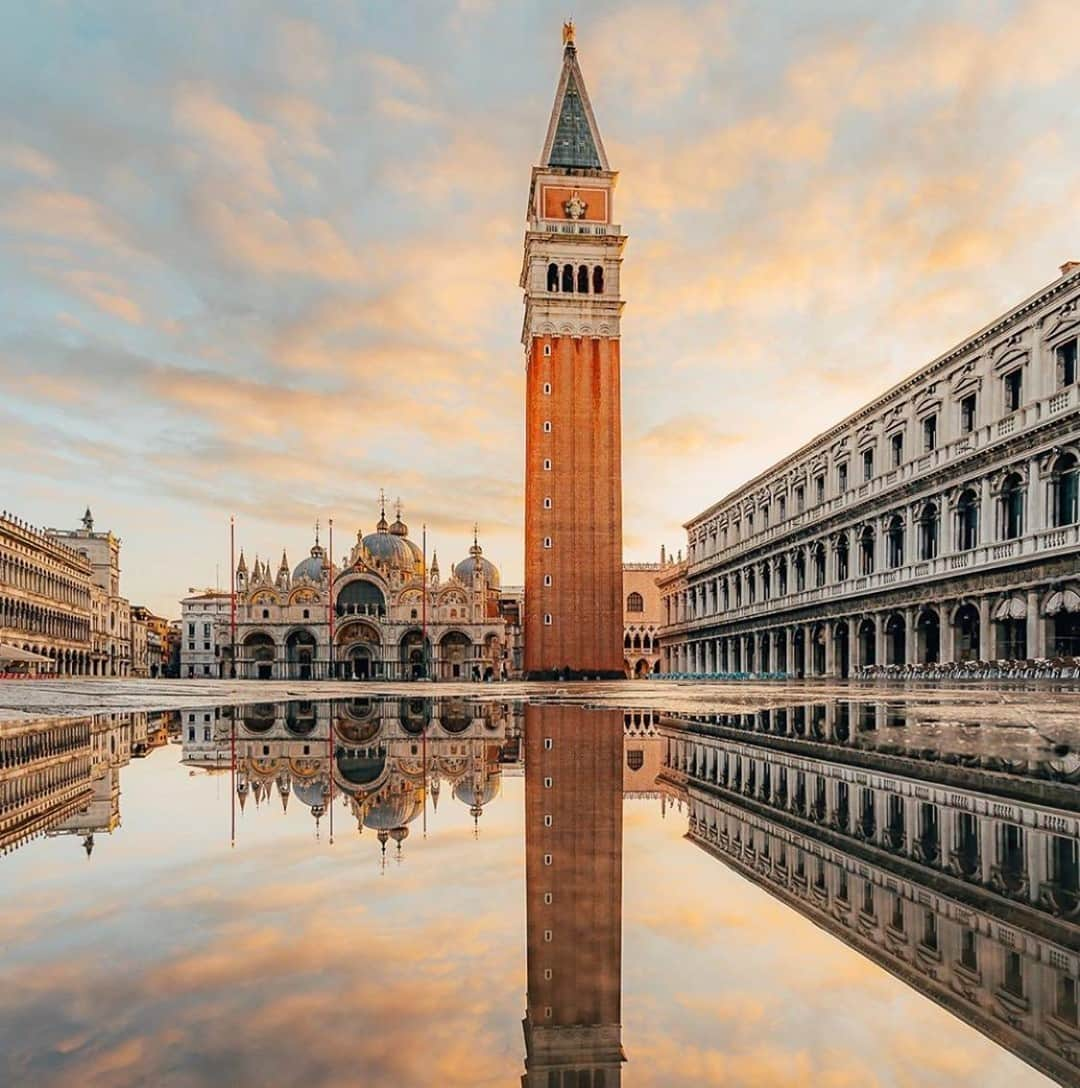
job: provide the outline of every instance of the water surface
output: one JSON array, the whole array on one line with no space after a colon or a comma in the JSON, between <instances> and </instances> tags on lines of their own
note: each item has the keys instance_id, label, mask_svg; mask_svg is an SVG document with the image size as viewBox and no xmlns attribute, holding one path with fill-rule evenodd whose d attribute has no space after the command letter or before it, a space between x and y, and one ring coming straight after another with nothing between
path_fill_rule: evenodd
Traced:
<instances>
[{"instance_id":1,"label":"water surface","mask_svg":"<svg viewBox=\"0 0 1080 1088\"><path fill-rule=\"evenodd\" d=\"M1080 1082L1076 844L1079 767L1067 734L1025 719L984 727L973 716L903 698L868 698L695 715L460 700L365 700L255 705L19 722L0 727L0 899L4 987L0 988L0 1082L19 1085L282 1084L629 1086L821 1084L1014 1086Z\"/></svg>"}]
</instances>

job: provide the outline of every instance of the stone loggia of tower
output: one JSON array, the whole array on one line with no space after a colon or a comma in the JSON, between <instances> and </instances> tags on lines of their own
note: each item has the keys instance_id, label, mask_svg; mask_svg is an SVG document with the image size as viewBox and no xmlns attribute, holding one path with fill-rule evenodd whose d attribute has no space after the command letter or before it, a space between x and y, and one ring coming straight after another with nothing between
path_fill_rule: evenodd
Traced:
<instances>
[{"instance_id":1,"label":"stone loggia of tower","mask_svg":"<svg viewBox=\"0 0 1080 1088\"><path fill-rule=\"evenodd\" d=\"M532 171L521 283L525 306L523 337L526 357L525 608L524 672L534 679L567 672L572 676L622 678L622 580L620 334L620 268L625 237L614 219L613 198L617 174L610 169L578 61L572 24L564 27L563 63L540 163Z\"/></svg>"}]
</instances>

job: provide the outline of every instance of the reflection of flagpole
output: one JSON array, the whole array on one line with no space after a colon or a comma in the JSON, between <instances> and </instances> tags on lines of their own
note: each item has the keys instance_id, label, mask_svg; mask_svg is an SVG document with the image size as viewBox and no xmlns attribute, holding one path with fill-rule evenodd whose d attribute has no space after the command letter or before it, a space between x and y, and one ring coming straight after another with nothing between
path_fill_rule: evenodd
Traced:
<instances>
[{"instance_id":1,"label":"reflection of flagpole","mask_svg":"<svg viewBox=\"0 0 1080 1088\"><path fill-rule=\"evenodd\" d=\"M329 520L329 583L328 606L328 621L330 678L335 678L334 643L334 576L333 543L333 519L332 516Z\"/></svg>"},{"instance_id":2,"label":"reflection of flagpole","mask_svg":"<svg viewBox=\"0 0 1080 1088\"><path fill-rule=\"evenodd\" d=\"M422 735L422 760L423 804L423 838L426 838L427 833L426 814L427 788L428 770L426 748L426 736L428 724L426 713Z\"/></svg>"},{"instance_id":3,"label":"reflection of flagpole","mask_svg":"<svg viewBox=\"0 0 1080 1088\"><path fill-rule=\"evenodd\" d=\"M334 735L335 705L332 701L329 706L330 713L328 735L329 763L329 842L332 846L334 842L333 831L334 798L333 794L334 776L334 754L333 741Z\"/></svg>"},{"instance_id":4,"label":"reflection of flagpole","mask_svg":"<svg viewBox=\"0 0 1080 1088\"><path fill-rule=\"evenodd\" d=\"M231 835L230 846L235 847L236 827L236 720L234 707L231 730Z\"/></svg>"}]
</instances>

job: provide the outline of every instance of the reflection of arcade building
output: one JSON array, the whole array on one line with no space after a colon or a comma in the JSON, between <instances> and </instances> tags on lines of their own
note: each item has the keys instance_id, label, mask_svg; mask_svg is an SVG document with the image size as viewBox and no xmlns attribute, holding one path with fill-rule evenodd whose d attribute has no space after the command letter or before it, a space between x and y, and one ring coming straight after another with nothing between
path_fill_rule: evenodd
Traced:
<instances>
[{"instance_id":1,"label":"reflection of arcade building","mask_svg":"<svg viewBox=\"0 0 1080 1088\"><path fill-rule=\"evenodd\" d=\"M73 835L81 838L88 857L93 850L95 833L111 833L120 826L120 769L129 763L133 754L142 755L167 741L166 716L136 712L69 719L8 723L0 734L0 853L6 853L39 836Z\"/></svg>"},{"instance_id":2,"label":"reflection of arcade building","mask_svg":"<svg viewBox=\"0 0 1080 1088\"><path fill-rule=\"evenodd\" d=\"M373 534L358 534L347 560L333 574L333 653L330 640L330 561L317 536L309 556L291 571L284 552L277 573L257 558L250 573L242 553L235 574L237 600L237 676L250 679L407 679L430 675L436 679L500 679L515 669L518 608L508 608L498 569L484 555L476 537L467 557L455 565L449 578L442 582L436 555L425 575L422 551L409 537L399 511L395 522L388 525L384 510ZM226 627L218 639L225 648L224 665L227 676L231 634Z\"/></svg>"},{"instance_id":3,"label":"reflection of arcade building","mask_svg":"<svg viewBox=\"0 0 1080 1088\"><path fill-rule=\"evenodd\" d=\"M310 810L318 829L333 803L346 807L359 832L374 831L385 853L388 840L394 840L398 850L429 802L434 813L444 790L468 809L477 825L486 806L499 795L504 767L517 761L517 740L512 709L501 704L422 699L388 701L360 699L350 701L261 704L234 709L231 723L220 718L215 729L219 768L228 760L235 726L236 796L242 810L251 800L257 808L269 803L275 791L284 810L298 802ZM190 742L192 763L206 763L197 741Z\"/></svg>"},{"instance_id":4,"label":"reflection of arcade building","mask_svg":"<svg viewBox=\"0 0 1080 1088\"><path fill-rule=\"evenodd\" d=\"M1075 1083L1080 1071L1080 938L1075 923L1080 916L1079 819L1076 815L1080 769L1075 757L1035 764L1025 758L946 762L859 748L858 733L887 719L880 706L842 703L827 707L790 707L690 721L666 719L660 730L667 741L661 783L682 793L691 806L688 838L1040 1070L1064 1083Z\"/></svg>"}]
</instances>

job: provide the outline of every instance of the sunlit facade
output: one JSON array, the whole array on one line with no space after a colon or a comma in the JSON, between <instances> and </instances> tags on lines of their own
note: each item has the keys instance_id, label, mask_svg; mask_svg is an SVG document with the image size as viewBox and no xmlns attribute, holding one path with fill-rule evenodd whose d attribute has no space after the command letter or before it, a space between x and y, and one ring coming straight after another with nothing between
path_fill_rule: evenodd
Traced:
<instances>
[{"instance_id":1,"label":"sunlit facade","mask_svg":"<svg viewBox=\"0 0 1080 1088\"><path fill-rule=\"evenodd\" d=\"M691 673L766 672L841 677L860 667L1080 655L1080 580L1076 575L1080 454L1080 392L1077 351L1080 334L1080 265L1071 262L1052 283L813 441L687 522L688 548L684 578L673 572L665 578L664 671Z\"/></svg>"},{"instance_id":2,"label":"sunlit facade","mask_svg":"<svg viewBox=\"0 0 1080 1088\"><path fill-rule=\"evenodd\" d=\"M500 680L517 674L520 667L521 591L502 587L499 570L485 555L476 535L467 554L443 580L436 552L425 570L422 549L410 537L399 508L395 521L388 524L384 509L373 533L358 532L346 559L333 571L318 534L308 556L292 569L284 552L276 571L257 557L250 571L242 553L235 572L236 606L236 676L242 679L411 679L426 676L439 680ZM213 637L194 642L207 642L221 675L229 676L233 642L228 594L208 602L216 609L215 620L192 617L192 623L212 626ZM211 665L209 659L197 663L196 669Z\"/></svg>"}]
</instances>

